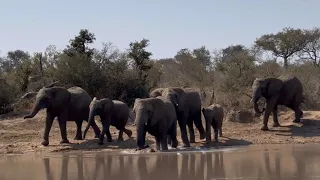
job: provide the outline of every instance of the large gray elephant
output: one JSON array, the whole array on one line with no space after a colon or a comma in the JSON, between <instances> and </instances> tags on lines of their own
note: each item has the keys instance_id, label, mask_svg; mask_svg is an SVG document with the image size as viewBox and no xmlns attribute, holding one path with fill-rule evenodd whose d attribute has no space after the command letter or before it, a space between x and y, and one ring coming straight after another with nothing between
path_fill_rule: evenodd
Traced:
<instances>
[{"instance_id":1,"label":"large gray elephant","mask_svg":"<svg viewBox=\"0 0 320 180\"><path fill-rule=\"evenodd\" d=\"M103 129L101 135L100 133L99 144L101 145L103 144L104 134L106 134L108 142L112 142L112 137L109 130L109 126L111 125L115 127L119 130L118 141L123 141L123 132L125 132L130 138L132 135L132 131L128 129L125 128L126 125L129 117L129 110L128 106L124 102L116 100L112 100L108 98L104 98L99 100L95 97L89 105L90 109L87 126L84 132L83 136L84 140L90 125L94 122L94 118L96 115L100 116L101 122L103 126Z\"/></svg>"},{"instance_id":2,"label":"large gray elephant","mask_svg":"<svg viewBox=\"0 0 320 180\"><path fill-rule=\"evenodd\" d=\"M211 141L211 126L214 130L214 135L215 141L218 141L218 131L221 138L222 134L222 125L224 117L224 112L223 107L219 104L212 104L211 106L205 107L202 108L202 112L204 116L206 123L206 141L209 142Z\"/></svg>"},{"instance_id":3,"label":"large gray elephant","mask_svg":"<svg viewBox=\"0 0 320 180\"><path fill-rule=\"evenodd\" d=\"M172 103L168 100L162 97L157 97L155 98L147 98L143 99L137 98L134 103L133 111L136 115L135 122L137 133L137 149L141 149L145 148L145 141L146 131L150 134L155 137L157 150L168 150L168 138L170 138L172 147L175 148L177 147L178 143L176 136L177 132L176 131L177 118L176 115L175 108Z\"/></svg>"},{"instance_id":4,"label":"large gray elephant","mask_svg":"<svg viewBox=\"0 0 320 180\"><path fill-rule=\"evenodd\" d=\"M89 95L85 90L79 87L72 87L68 89L61 87L54 86L56 87L45 87L39 90L36 96L36 101L33 107L32 112L28 115L24 116L24 119L28 118L32 118L42 109L46 109L46 115L45 128L42 145L47 146L49 145L49 134L54 118L57 117L58 119L62 139L61 143L69 143L67 136L66 125L67 121L75 121L77 128L77 132L74 140L82 140L81 129L83 120L87 121L89 113L89 105L91 101L91 97ZM92 123L91 125L95 132L97 138L100 136L100 131L96 123Z\"/></svg>"},{"instance_id":5,"label":"large gray elephant","mask_svg":"<svg viewBox=\"0 0 320 180\"><path fill-rule=\"evenodd\" d=\"M200 139L205 139L205 133L204 128L202 124L201 117L201 100L200 96L198 92L192 88L169 87L167 88L159 88L154 90L150 93L150 97L154 97L161 96L171 101L175 107L178 121L181 132L181 136L183 143L183 147L190 147L190 142L193 143L195 142L195 136L194 132L193 123L195 124L200 134ZM187 134L186 126L188 126L189 131L190 141L189 140Z\"/></svg>"},{"instance_id":6,"label":"large gray elephant","mask_svg":"<svg viewBox=\"0 0 320 180\"><path fill-rule=\"evenodd\" d=\"M291 109L295 112L295 118L293 122L300 122L300 118L302 117L303 113L300 108L300 105L303 100L303 88L302 84L298 78L292 75L286 74L288 75L283 75L277 78L256 78L252 85L252 100L255 112L258 114L260 114L264 112L263 123L261 130L268 131L268 121L270 113L273 112L273 127L277 127L280 126L278 119L278 110L277 106L282 105L286 106ZM263 96L266 100L266 105L264 109L260 112L257 102Z\"/></svg>"}]
</instances>

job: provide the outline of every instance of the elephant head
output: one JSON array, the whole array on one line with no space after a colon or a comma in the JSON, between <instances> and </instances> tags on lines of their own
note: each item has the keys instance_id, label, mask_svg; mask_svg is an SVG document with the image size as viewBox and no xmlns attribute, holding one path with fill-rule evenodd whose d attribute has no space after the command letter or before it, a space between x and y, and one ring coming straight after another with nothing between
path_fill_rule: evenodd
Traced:
<instances>
[{"instance_id":1,"label":"elephant head","mask_svg":"<svg viewBox=\"0 0 320 180\"><path fill-rule=\"evenodd\" d=\"M176 110L181 110L182 106L178 106L183 104L182 101L184 100L181 94L180 94L175 90L177 89L171 88L167 88L162 91L162 96L171 101L171 102L174 106Z\"/></svg>"},{"instance_id":2,"label":"elephant head","mask_svg":"<svg viewBox=\"0 0 320 180\"><path fill-rule=\"evenodd\" d=\"M54 109L58 110L62 108L64 108L68 105L70 98L70 93L65 89L61 87L54 87L46 88L48 87L43 87L43 88L39 90L36 96L36 100L31 113L28 115L24 116L24 119L28 118L32 118L42 109L46 109L44 108L50 109Z\"/></svg>"},{"instance_id":3,"label":"elephant head","mask_svg":"<svg viewBox=\"0 0 320 180\"><path fill-rule=\"evenodd\" d=\"M159 88L155 89L149 93L149 97L154 97L161 96L164 89L165 88Z\"/></svg>"},{"instance_id":4,"label":"elephant head","mask_svg":"<svg viewBox=\"0 0 320 180\"><path fill-rule=\"evenodd\" d=\"M111 116L112 111L114 104L112 100L108 98L104 98L99 100L98 101L96 97L94 97L89 106L89 110L88 123L85 130L83 135L83 139L85 139L86 134L90 126L96 115L100 116L101 121L102 120L105 120L107 116Z\"/></svg>"},{"instance_id":5,"label":"elephant head","mask_svg":"<svg viewBox=\"0 0 320 180\"><path fill-rule=\"evenodd\" d=\"M137 133L137 143L138 149L142 149L145 148L145 137L147 129L148 126L152 126L156 124L155 119L156 121L157 117L161 116L161 107L159 107L161 103L163 103L160 99L154 98L147 98L143 99L137 98L134 104L133 111L136 115L135 120L136 129Z\"/></svg>"},{"instance_id":6,"label":"elephant head","mask_svg":"<svg viewBox=\"0 0 320 180\"><path fill-rule=\"evenodd\" d=\"M256 78L253 83L252 86L252 102L256 113L260 114L264 112L265 108L264 107L262 111L259 110L258 103L257 103L261 97L268 99L276 95L279 95L281 88L282 90L283 85L282 81L276 78L263 78L265 79L260 78Z\"/></svg>"}]
</instances>

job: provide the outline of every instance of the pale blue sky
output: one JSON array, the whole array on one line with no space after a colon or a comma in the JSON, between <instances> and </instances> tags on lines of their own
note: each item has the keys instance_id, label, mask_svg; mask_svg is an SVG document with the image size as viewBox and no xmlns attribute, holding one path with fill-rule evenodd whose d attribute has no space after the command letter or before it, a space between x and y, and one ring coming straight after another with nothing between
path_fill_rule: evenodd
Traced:
<instances>
[{"instance_id":1,"label":"pale blue sky","mask_svg":"<svg viewBox=\"0 0 320 180\"><path fill-rule=\"evenodd\" d=\"M204 45L211 50L215 48L223 48L232 44L241 44L249 46L254 42L255 38L265 33L277 32L287 25L296 28L311 28L315 26L320 26L320 0L197 0L164 0L160 1L142 0L93 0L89 1L79 0L0 0L0 55L4 55L8 50L22 49L30 52L43 51L50 44L55 45L60 49L64 48L70 39L77 35L81 28L87 28L96 35L97 40L93 46L100 48L102 42L111 41L122 50L128 48L129 42L146 38L150 40L149 50L153 52L153 58L161 58L172 57L180 48L196 48Z\"/></svg>"}]
</instances>

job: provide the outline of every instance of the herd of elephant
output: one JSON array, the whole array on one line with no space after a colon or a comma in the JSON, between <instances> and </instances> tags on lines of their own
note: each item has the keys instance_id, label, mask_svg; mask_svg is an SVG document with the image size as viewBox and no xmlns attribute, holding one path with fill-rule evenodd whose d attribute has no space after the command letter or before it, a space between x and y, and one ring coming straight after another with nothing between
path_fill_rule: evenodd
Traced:
<instances>
[{"instance_id":1,"label":"herd of elephant","mask_svg":"<svg viewBox=\"0 0 320 180\"><path fill-rule=\"evenodd\" d=\"M177 132L177 122L179 125L183 147L190 147L190 143L195 143L194 123L200 135L200 140L205 139L209 143L211 140L211 128L213 128L215 141L218 141L218 134L222 137L222 122L224 118L224 111L222 106L216 103L206 107L202 107L201 99L198 91L192 88L167 87L156 89L150 92L148 98L139 98L135 99L132 111L135 115L134 125L136 126L136 145L139 150L148 147L145 143L146 134L147 132L155 138L157 150L168 150L168 143L173 148L178 147ZM45 127L42 145L49 146L49 134L54 118L57 117L61 133L61 143L70 143L67 137L66 126L67 121L76 121L77 129L75 140L80 140L85 139L86 133L91 125L95 133L95 137L99 139L99 144L103 144L105 134L109 143L112 139L109 129L110 125L114 126L119 132L118 141L123 141L123 132L127 134L128 138L132 136L132 131L125 127L130 116L130 109L124 102L107 98L98 99L94 96L93 100L88 93L80 87L75 86L68 89L57 86L47 86L39 90L36 96L36 101L30 114L23 117L25 118L32 118L42 109L46 109L46 114ZM273 127L280 126L277 116L277 105L283 105L289 107L295 112L295 118L293 122L299 122L303 114L299 106L303 101L303 88L302 84L298 78L292 75L283 75L277 78L256 78L252 84L252 101L255 112L260 115L264 112L263 123L261 130L268 130L268 119L271 112L273 113ZM266 100L265 108L260 112L257 102L263 96ZM102 127L102 133L94 120L95 115L100 116ZM88 122L82 137L82 124L83 120ZM204 129L201 118L201 112L205 119L205 129ZM189 131L189 139L187 133L187 126Z\"/></svg>"}]
</instances>

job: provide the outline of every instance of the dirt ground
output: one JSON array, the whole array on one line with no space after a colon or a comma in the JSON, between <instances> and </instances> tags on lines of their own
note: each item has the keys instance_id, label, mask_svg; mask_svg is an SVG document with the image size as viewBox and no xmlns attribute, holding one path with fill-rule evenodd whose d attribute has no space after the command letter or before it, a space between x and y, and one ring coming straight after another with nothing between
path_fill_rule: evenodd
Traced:
<instances>
[{"instance_id":1,"label":"dirt ground","mask_svg":"<svg viewBox=\"0 0 320 180\"><path fill-rule=\"evenodd\" d=\"M115 151L124 150L133 151L136 147L136 138L135 127L131 125L129 120L127 127L133 131L133 136L129 139L124 132L124 142L117 142L118 131L113 127L110 128L113 140L110 144L105 140L105 145L97 145L98 140L94 138L93 129L90 128L85 140L73 140L76 133L76 126L74 122L67 122L68 138L71 144L59 144L60 140L60 131L57 120L54 122L50 134L50 142L49 146L45 147L40 144L42 140L44 128L45 111L40 111L37 116L32 119L23 120L23 115L19 115L8 117L2 117L0 120L0 154L14 154L37 153L62 152L79 151ZM195 128L197 142L192 144L192 148L199 147L220 147L236 145L262 144L297 143L320 143L320 111L304 111L304 115L302 119L302 123L293 123L292 121L294 116L293 112L288 112L280 112L279 118L281 126L276 128L272 127L272 116L270 116L269 123L269 127L270 131L261 131L260 128L263 121L258 119L254 122L248 123L242 123L230 122L224 119L223 128L223 137L219 137L219 143L211 143L207 144L203 141L199 141L199 134ZM154 138L147 134L147 143L153 148L155 148ZM179 144L178 149L182 145L180 135L180 130L178 126L178 136ZM85 121L81 129L84 130L87 124ZM98 119L96 122L101 130L101 125Z\"/></svg>"}]
</instances>

